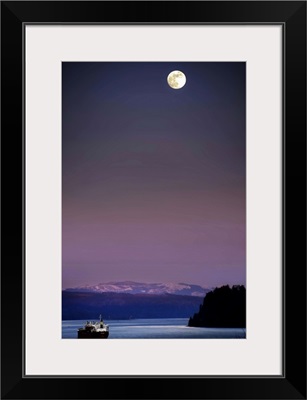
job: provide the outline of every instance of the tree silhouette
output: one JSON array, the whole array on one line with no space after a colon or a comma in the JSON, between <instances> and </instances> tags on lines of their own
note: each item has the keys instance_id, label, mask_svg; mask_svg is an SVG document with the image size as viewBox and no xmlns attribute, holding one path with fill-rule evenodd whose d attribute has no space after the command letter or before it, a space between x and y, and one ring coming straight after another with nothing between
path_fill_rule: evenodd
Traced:
<instances>
[{"instance_id":1,"label":"tree silhouette","mask_svg":"<svg viewBox=\"0 0 307 400\"><path fill-rule=\"evenodd\" d=\"M246 288L242 285L235 285L230 288L228 284L207 293L200 308L198 313L196 313L189 320L188 326L199 327L246 327Z\"/></svg>"}]
</instances>

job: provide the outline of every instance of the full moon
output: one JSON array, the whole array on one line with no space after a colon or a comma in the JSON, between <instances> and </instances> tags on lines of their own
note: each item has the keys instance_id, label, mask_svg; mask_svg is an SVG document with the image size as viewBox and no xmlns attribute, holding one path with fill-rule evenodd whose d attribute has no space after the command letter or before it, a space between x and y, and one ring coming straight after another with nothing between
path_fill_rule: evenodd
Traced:
<instances>
[{"instance_id":1,"label":"full moon","mask_svg":"<svg viewBox=\"0 0 307 400\"><path fill-rule=\"evenodd\" d=\"M167 81L170 87L174 89L180 89L185 85L186 81L186 77L184 73L180 71L176 70L171 72L170 72L167 78Z\"/></svg>"}]
</instances>

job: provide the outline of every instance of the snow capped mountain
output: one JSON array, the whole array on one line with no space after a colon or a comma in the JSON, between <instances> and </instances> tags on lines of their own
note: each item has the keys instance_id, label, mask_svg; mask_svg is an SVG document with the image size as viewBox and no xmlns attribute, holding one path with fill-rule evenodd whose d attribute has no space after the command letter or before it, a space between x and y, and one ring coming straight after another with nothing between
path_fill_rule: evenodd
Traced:
<instances>
[{"instance_id":1,"label":"snow capped mountain","mask_svg":"<svg viewBox=\"0 0 307 400\"><path fill-rule=\"evenodd\" d=\"M65 289L65 291L74 292L90 292L103 293L110 292L117 293L140 294L150 294L155 295L168 294L183 295L204 297L207 292L211 290L211 288L206 288L202 286L198 285L182 283L144 283L128 281L122 282L116 282L100 283L96 285L86 285L70 288Z\"/></svg>"}]
</instances>

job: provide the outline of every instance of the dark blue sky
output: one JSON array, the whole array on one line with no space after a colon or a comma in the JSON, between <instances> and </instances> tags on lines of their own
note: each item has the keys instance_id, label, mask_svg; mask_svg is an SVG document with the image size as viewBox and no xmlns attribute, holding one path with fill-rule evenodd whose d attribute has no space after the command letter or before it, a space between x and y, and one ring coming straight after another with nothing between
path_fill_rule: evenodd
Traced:
<instances>
[{"instance_id":1,"label":"dark blue sky","mask_svg":"<svg viewBox=\"0 0 307 400\"><path fill-rule=\"evenodd\" d=\"M63 288L80 284L124 280L151 282L184 282L211 285L245 283L245 63L158 62L76 63L64 62L62 68L63 102L62 106L63 182ZM183 89L174 90L167 85L166 77L173 70L180 70L186 74L187 82Z\"/></svg>"}]
</instances>

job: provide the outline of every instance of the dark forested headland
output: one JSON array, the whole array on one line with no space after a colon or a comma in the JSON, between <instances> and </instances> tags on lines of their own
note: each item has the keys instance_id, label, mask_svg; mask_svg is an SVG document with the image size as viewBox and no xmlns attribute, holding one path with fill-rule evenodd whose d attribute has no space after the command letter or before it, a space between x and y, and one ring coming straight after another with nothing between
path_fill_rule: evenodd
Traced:
<instances>
[{"instance_id":1,"label":"dark forested headland","mask_svg":"<svg viewBox=\"0 0 307 400\"><path fill-rule=\"evenodd\" d=\"M101 313L104 319L123 319L158 318L188 318L198 307L202 299L201 297L193 296L165 294L157 295L144 294L110 293L72 292L62 291L62 320L96 319Z\"/></svg>"},{"instance_id":2,"label":"dark forested headland","mask_svg":"<svg viewBox=\"0 0 307 400\"><path fill-rule=\"evenodd\" d=\"M200 308L198 313L196 313L189 320L188 326L195 327L239 327L246 328L246 288L242 285L236 285L231 288L227 285L226 285L207 293Z\"/></svg>"}]
</instances>

